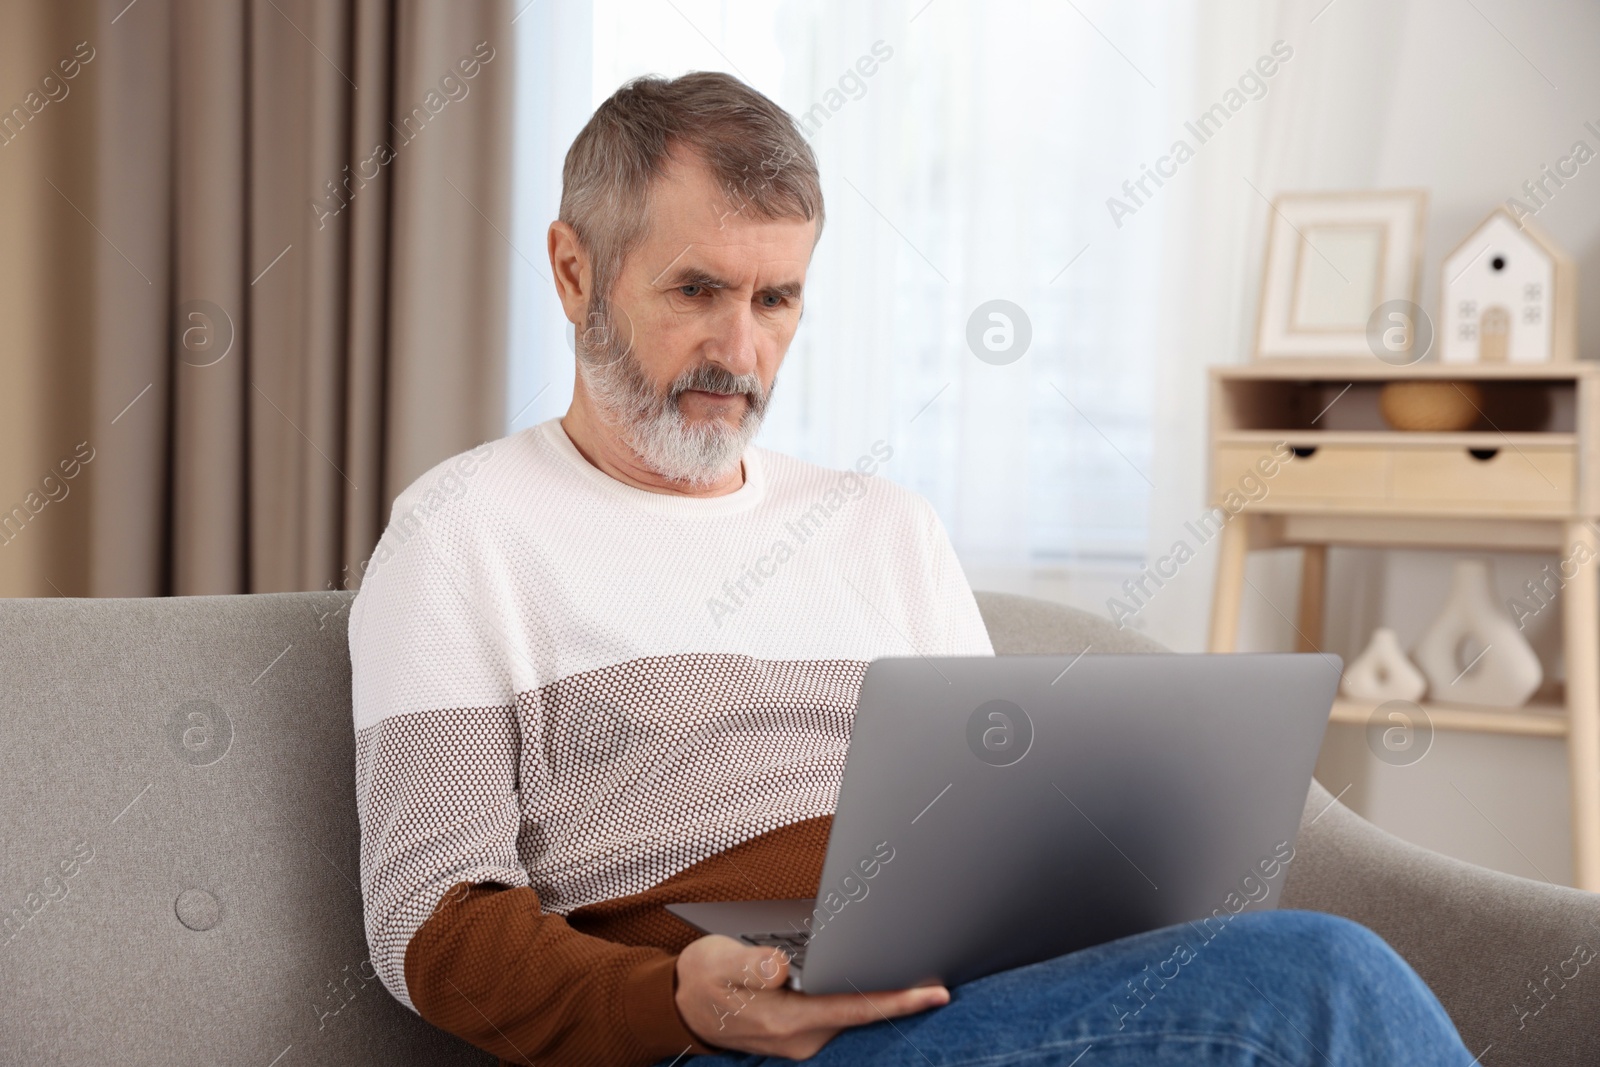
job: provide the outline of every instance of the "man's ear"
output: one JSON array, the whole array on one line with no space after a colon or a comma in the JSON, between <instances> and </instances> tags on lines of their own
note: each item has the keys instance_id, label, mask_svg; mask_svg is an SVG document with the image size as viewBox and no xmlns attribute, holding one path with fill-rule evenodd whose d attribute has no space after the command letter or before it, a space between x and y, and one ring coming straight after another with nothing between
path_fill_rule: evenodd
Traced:
<instances>
[{"instance_id":1,"label":"man's ear","mask_svg":"<svg viewBox=\"0 0 1600 1067\"><path fill-rule=\"evenodd\" d=\"M573 228L568 223L558 220L551 223L547 236L548 251L554 284L566 316L575 326L581 327L592 294L593 276L591 260Z\"/></svg>"}]
</instances>

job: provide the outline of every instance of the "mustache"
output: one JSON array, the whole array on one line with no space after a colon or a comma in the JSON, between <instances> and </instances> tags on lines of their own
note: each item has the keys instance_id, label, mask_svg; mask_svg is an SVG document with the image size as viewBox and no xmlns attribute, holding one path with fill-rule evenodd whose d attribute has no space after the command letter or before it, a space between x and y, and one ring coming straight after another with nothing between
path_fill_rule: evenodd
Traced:
<instances>
[{"instance_id":1,"label":"mustache","mask_svg":"<svg viewBox=\"0 0 1600 1067\"><path fill-rule=\"evenodd\" d=\"M735 375L723 367L713 364L705 363L685 371L669 387L668 396L674 403L685 391L698 391L721 395L745 395L755 413L759 414L765 410L770 394L756 374Z\"/></svg>"}]
</instances>

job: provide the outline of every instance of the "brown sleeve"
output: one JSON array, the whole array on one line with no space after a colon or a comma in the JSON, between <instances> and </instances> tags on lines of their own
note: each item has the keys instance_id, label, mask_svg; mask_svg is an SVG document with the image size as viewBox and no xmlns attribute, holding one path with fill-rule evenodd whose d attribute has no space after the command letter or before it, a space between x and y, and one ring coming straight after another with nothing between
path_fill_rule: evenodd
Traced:
<instances>
[{"instance_id":1,"label":"brown sleeve","mask_svg":"<svg viewBox=\"0 0 1600 1067\"><path fill-rule=\"evenodd\" d=\"M555 1067L599 1064L643 1067L685 1053L716 1052L698 1041L684 1024L675 1007L676 957L659 948L626 946L573 930L562 916L543 913L534 889L463 883L454 887L407 945L404 968L407 991L419 1014L427 1021L513 1063Z\"/></svg>"}]
</instances>

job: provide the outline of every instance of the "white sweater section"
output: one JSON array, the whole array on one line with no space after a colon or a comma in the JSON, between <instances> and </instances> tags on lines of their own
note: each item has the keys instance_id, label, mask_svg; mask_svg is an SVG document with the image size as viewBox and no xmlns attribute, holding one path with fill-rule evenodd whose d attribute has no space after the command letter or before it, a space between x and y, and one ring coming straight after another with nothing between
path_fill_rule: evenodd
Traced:
<instances>
[{"instance_id":1,"label":"white sweater section","mask_svg":"<svg viewBox=\"0 0 1600 1067\"><path fill-rule=\"evenodd\" d=\"M871 472L893 455L881 441L854 471L828 470L755 447L746 450L743 487L722 497L693 498L651 493L621 483L587 463L553 419L440 463L400 494L352 608L349 626L364 896L374 965L404 1004L404 947L450 886L464 880L534 887L545 909L559 913L641 891L716 853L785 824L833 812L860 679L871 659L884 656L993 654L974 599L936 515L923 499Z\"/></svg>"}]
</instances>

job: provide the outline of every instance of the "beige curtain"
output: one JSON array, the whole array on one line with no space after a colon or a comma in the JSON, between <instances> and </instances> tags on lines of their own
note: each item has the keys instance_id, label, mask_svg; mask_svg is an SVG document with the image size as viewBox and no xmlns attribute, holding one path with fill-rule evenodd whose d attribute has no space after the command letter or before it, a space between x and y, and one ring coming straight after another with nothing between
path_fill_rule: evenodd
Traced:
<instances>
[{"instance_id":1,"label":"beige curtain","mask_svg":"<svg viewBox=\"0 0 1600 1067\"><path fill-rule=\"evenodd\" d=\"M118 0L95 4L0 0L0 546L0 595L153 596L355 587L397 492L436 461L504 432L504 340L514 26L512 0Z\"/></svg>"}]
</instances>

